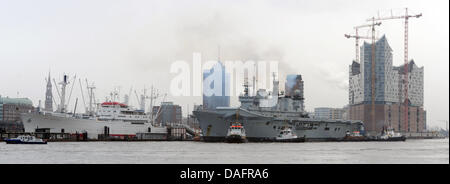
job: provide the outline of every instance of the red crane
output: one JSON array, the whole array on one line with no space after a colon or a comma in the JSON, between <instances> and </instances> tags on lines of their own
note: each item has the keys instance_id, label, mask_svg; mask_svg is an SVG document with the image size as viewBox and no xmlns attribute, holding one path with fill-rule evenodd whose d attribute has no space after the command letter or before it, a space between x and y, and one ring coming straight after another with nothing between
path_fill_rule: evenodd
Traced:
<instances>
[{"instance_id":1,"label":"red crane","mask_svg":"<svg viewBox=\"0 0 450 184\"><path fill-rule=\"evenodd\" d=\"M405 131L409 131L407 127L408 123L408 108L409 104L408 93L408 88L409 84L408 77L409 79L408 72L408 22L409 18L418 18L422 16L422 14L410 15L408 13L408 8L405 8L405 15L395 16L393 15L391 10L391 16L387 17L383 17L373 18L367 19L367 21L378 21L396 19L404 19L404 49L404 74L402 82L403 82L403 91L405 98L403 104L404 102L404 113L403 111L404 119L404 127ZM401 100L400 103L402 103Z\"/></svg>"}]
</instances>

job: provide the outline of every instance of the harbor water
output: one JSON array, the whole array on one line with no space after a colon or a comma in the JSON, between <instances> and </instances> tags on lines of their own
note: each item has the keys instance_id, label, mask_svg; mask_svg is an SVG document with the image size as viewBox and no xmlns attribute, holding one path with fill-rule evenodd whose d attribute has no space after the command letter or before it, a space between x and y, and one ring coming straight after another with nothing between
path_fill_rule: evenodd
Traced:
<instances>
[{"instance_id":1,"label":"harbor water","mask_svg":"<svg viewBox=\"0 0 450 184\"><path fill-rule=\"evenodd\" d=\"M50 142L46 145L11 145L0 141L0 164L25 163L87 163L91 164L102 163L133 163L137 164L146 163L151 164L155 163L206 164L265 164L272 164L276 163L283 164L335 163L369 164L374 163L424 163L449 164L449 139L419 139L417 140L408 140L404 142L318 142L296 143L246 143L242 144L212 143L186 141L178 142Z\"/></svg>"}]
</instances>

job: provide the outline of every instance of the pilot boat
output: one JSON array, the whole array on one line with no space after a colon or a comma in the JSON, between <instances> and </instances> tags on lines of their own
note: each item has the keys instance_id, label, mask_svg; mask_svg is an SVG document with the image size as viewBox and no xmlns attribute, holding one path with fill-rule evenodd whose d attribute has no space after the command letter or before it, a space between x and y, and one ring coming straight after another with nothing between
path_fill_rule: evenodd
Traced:
<instances>
[{"instance_id":1,"label":"pilot boat","mask_svg":"<svg viewBox=\"0 0 450 184\"><path fill-rule=\"evenodd\" d=\"M47 141L42 140L44 139L36 138L35 136L25 135L21 135L16 138L7 139L4 141L8 144L47 144Z\"/></svg>"}]
</instances>

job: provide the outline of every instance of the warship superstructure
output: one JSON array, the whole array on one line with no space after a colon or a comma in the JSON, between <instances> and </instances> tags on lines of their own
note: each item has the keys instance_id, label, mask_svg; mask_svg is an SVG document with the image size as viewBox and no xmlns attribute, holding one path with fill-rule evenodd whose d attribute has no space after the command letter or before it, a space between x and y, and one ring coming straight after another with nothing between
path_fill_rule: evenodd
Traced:
<instances>
[{"instance_id":1,"label":"warship superstructure","mask_svg":"<svg viewBox=\"0 0 450 184\"><path fill-rule=\"evenodd\" d=\"M244 85L244 94L239 96L240 107L218 107L212 110L199 107L192 112L199 122L204 141L223 141L226 136L229 122L235 118L237 113L239 113L239 117L238 121L244 125L246 130L246 136L249 141L273 141L286 127L291 128L298 137L303 137L309 141L314 141L318 140L322 141L343 139L347 133L356 131L365 132L362 121L338 120L327 120L310 118L304 109L303 86L303 82L300 75L292 75L288 77L286 88L286 94L279 93L279 82L273 77L273 89L270 94L264 89L259 89L255 95L250 96L247 81Z\"/></svg>"}]
</instances>

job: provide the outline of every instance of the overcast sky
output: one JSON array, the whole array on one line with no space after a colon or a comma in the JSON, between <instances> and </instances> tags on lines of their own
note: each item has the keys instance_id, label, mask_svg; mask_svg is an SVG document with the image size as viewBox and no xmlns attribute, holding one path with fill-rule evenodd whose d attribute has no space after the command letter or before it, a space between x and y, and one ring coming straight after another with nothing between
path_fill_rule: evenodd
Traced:
<instances>
[{"instance_id":1,"label":"overcast sky","mask_svg":"<svg viewBox=\"0 0 450 184\"><path fill-rule=\"evenodd\" d=\"M221 47L221 60L280 60L280 85L284 86L283 75L288 74L301 74L305 83L305 103L307 111L312 111L316 107L342 107L348 103L348 67L355 55L354 40L345 38L344 34L353 33L353 26L364 24L366 19L377 14L387 15L392 8L394 14L404 14L404 8L408 6L410 14L423 13L423 17L410 19L409 28L409 58L414 59L417 65L425 67L425 102L424 106L427 111L427 123L431 126L440 125L446 127L440 120L449 120L449 0L369 0L365 1L321 0L308 1L302 0L265 1L259 0L252 1L234 0L175 1L89 0L0 0L0 95L14 97L29 97L36 106L39 100L44 100L45 90L45 79L50 69L53 78L59 81L64 73L95 82L97 99L103 100L115 88L120 88L121 95L128 93L131 87L139 91L152 85L169 95L166 100L181 104L185 115L187 105L192 110L193 104L201 104L201 97L172 97L168 91L170 82L176 74L169 74L171 63L177 60L192 61L192 52L201 52L203 61L217 59L217 45ZM394 65L403 64L403 20L391 20L383 22L376 32L378 36L385 34L394 52ZM79 86L76 82L69 108L73 108L76 96L81 101ZM136 96L132 94L132 103L136 106ZM238 105L237 99L232 97L232 105ZM359 34L368 35L368 31L362 30Z\"/></svg>"}]
</instances>

